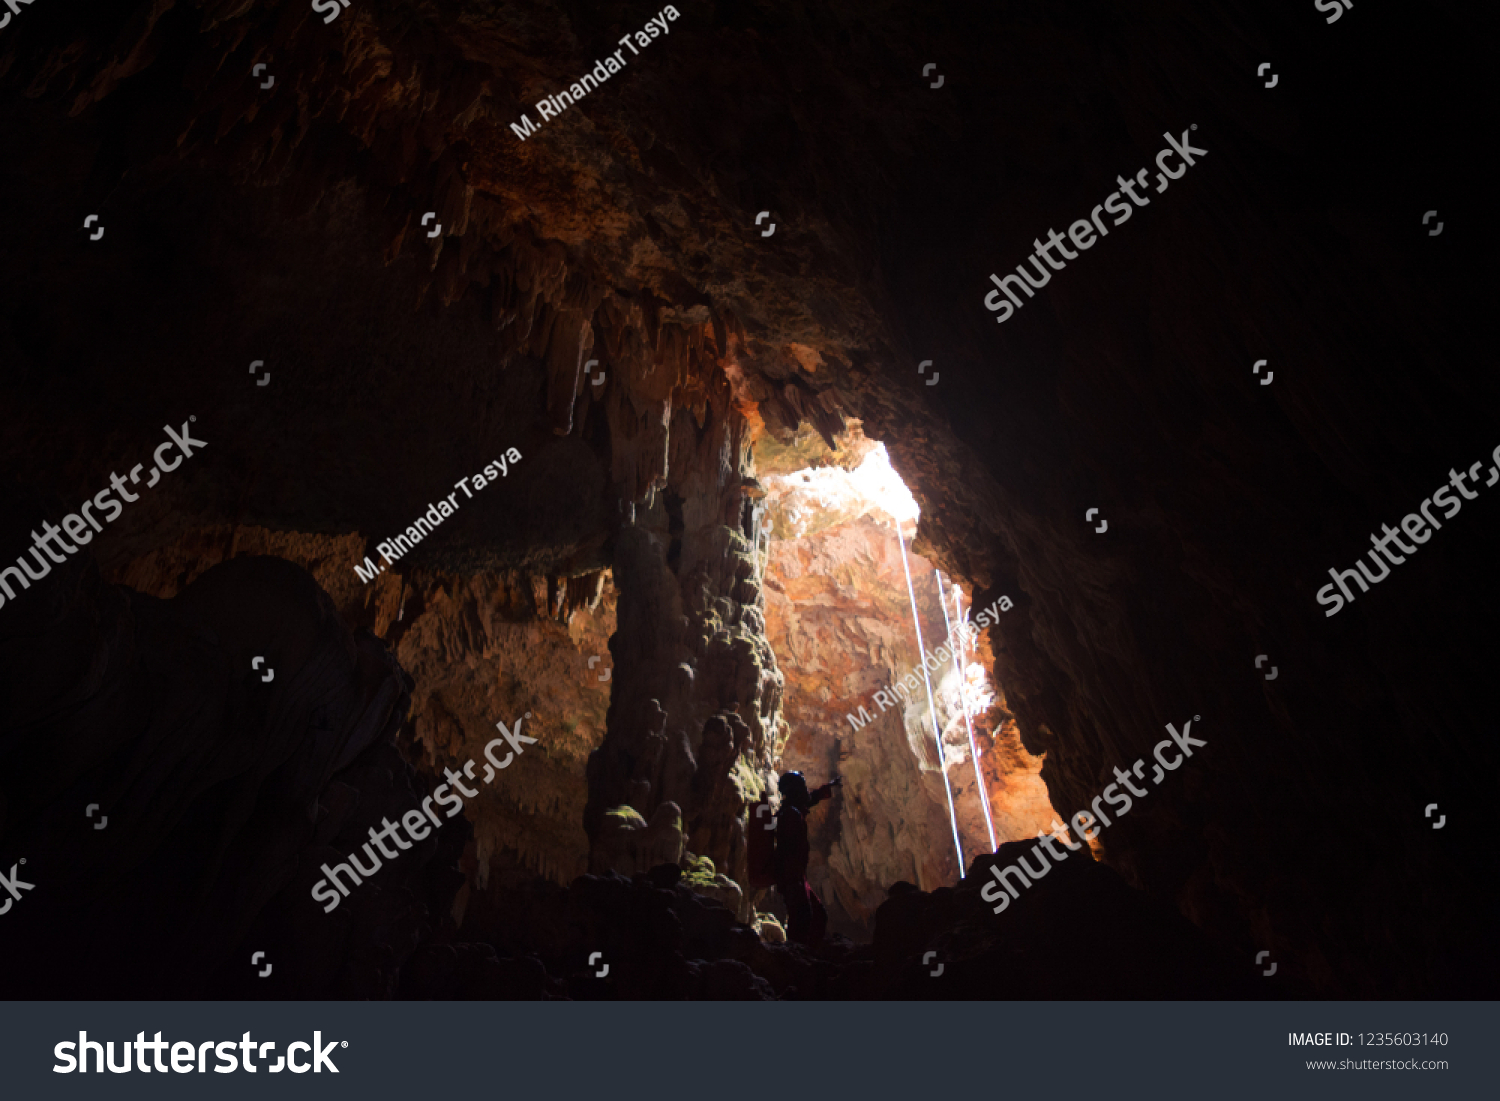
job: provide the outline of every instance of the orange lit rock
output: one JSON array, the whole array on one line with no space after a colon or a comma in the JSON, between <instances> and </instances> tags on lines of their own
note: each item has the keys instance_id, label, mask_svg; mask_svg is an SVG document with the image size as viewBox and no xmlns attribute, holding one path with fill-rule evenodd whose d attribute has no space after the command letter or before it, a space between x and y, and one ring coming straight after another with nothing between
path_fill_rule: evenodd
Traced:
<instances>
[{"instance_id":1,"label":"orange lit rock","mask_svg":"<svg viewBox=\"0 0 1500 1101\"><path fill-rule=\"evenodd\" d=\"M829 909L832 929L868 938L874 913L892 883L905 880L927 889L956 883L960 873L924 686L908 704L881 710L874 694L920 667L905 573L892 521L879 499L846 475L853 455L838 465L766 476L773 533L765 579L767 632L786 680L784 712L789 729L778 767L804 772L813 787L837 772L845 782L832 801L812 811L809 879ZM1033 837L1053 816L1039 773L1042 760L1027 754L999 700L973 719L998 841ZM935 672L932 688L954 704L938 708L946 720L943 739L966 864L990 846L957 694L958 672L950 661ZM931 562L907 548L927 651L934 652L946 635ZM767 464L778 470L788 462L813 460L820 448L809 446L771 453ZM983 645L971 674L979 685L992 659ZM865 440L859 451L866 454L876 446Z\"/></svg>"}]
</instances>

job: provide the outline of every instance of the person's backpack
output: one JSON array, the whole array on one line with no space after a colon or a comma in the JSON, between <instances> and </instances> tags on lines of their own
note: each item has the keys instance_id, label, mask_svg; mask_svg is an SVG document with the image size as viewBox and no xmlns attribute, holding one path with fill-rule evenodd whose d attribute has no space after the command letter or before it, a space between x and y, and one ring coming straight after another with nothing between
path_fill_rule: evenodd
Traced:
<instances>
[{"instance_id":1,"label":"person's backpack","mask_svg":"<svg viewBox=\"0 0 1500 1101\"><path fill-rule=\"evenodd\" d=\"M776 842L775 819L768 796L764 796L752 807L747 828L747 859L749 884L752 889L770 888L776 884Z\"/></svg>"}]
</instances>

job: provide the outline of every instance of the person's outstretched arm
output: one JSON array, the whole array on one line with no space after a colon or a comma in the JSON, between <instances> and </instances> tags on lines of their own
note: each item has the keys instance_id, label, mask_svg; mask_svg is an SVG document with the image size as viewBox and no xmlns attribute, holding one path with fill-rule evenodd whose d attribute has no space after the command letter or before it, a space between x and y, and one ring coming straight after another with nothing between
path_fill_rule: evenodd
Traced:
<instances>
[{"instance_id":1,"label":"person's outstretched arm","mask_svg":"<svg viewBox=\"0 0 1500 1101\"><path fill-rule=\"evenodd\" d=\"M835 778L816 789L810 793L810 805L815 805L823 800L831 798L834 786L841 784L841 780Z\"/></svg>"}]
</instances>

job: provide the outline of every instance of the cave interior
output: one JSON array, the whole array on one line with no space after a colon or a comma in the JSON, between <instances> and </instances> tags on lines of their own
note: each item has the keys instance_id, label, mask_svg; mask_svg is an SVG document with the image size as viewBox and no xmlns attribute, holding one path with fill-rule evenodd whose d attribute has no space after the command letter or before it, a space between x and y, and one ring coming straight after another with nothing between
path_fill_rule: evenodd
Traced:
<instances>
[{"instance_id":1,"label":"cave interior","mask_svg":"<svg viewBox=\"0 0 1500 1101\"><path fill-rule=\"evenodd\" d=\"M1475 822L1500 776L1492 685L1500 528L1500 378L1491 366L1483 154L1455 101L1488 118L1475 14L1437 2L1416 27L1348 19L1338 32L1239 0L1169 1L1150 17L1100 5L684 1L662 17L666 30L553 119L536 111L656 14L626 3L358 1L327 21L308 4L38 2L0 35L0 405L5 415L0 515L0 600L0 868L34 883L0 924L0 970L15 998L1491 998L1500 987L1494 859ZM749 833L791 769L843 784L811 814L809 880L830 913L821 945L789 944L778 894L749 883ZM996 323L992 277L1097 203L1169 138L1208 151L1061 267ZM1429 538L1325 614L1328 579L1464 470ZM1150 792L1096 830L1078 822L1123 771ZM998 871L1021 859L1033 880L996 914ZM1286 77L1274 95L1247 73L1273 53ZM1404 50L1440 42L1450 63L1409 65ZM266 979L245 964L256 950L277 961ZM1417 224L1436 205L1449 232Z\"/></svg>"}]
</instances>

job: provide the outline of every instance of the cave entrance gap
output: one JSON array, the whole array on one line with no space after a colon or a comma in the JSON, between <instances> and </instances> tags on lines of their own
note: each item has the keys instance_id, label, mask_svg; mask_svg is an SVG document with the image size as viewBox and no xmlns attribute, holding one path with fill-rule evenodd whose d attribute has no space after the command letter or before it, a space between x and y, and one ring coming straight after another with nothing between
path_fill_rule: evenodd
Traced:
<instances>
[{"instance_id":1,"label":"cave entrance gap","mask_svg":"<svg viewBox=\"0 0 1500 1101\"><path fill-rule=\"evenodd\" d=\"M814 787L837 773L845 782L832 801L811 815L809 880L829 910L830 929L864 941L872 937L874 912L895 882L907 881L927 890L955 884L960 876L949 810L895 525L901 524L924 645L935 658L948 637L934 564L910 546L920 508L889 463L885 448L852 423L833 451L805 426L788 445L763 437L756 445L756 474L767 492L759 514L757 569L763 572L767 633L785 682L777 771L800 770ZM1033 838L1055 818L1039 773L1044 759L1028 754L990 671L994 664L988 639L969 633L962 676L951 656L932 667L930 678L965 865L992 848L979 783L984 785L997 842ZM967 580L940 575L950 624L955 625L955 590L970 621L977 615ZM966 699L981 768L976 776L964 710Z\"/></svg>"}]
</instances>

